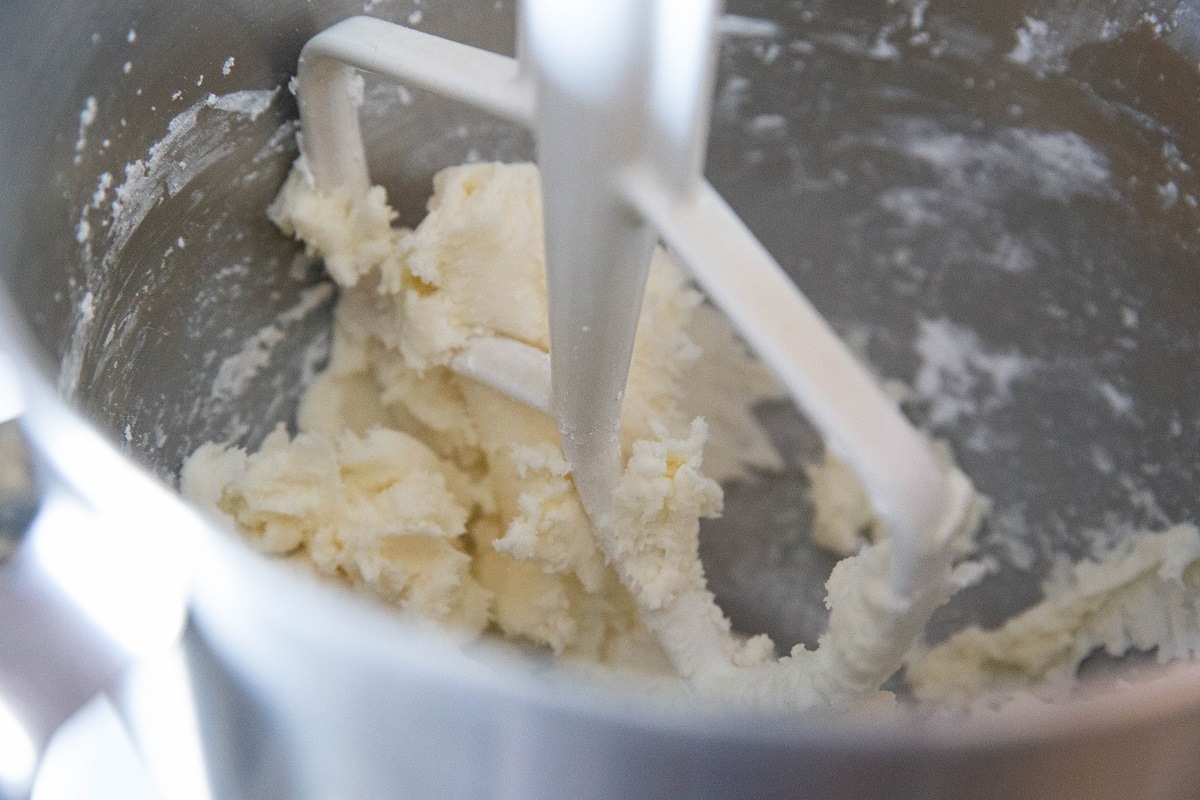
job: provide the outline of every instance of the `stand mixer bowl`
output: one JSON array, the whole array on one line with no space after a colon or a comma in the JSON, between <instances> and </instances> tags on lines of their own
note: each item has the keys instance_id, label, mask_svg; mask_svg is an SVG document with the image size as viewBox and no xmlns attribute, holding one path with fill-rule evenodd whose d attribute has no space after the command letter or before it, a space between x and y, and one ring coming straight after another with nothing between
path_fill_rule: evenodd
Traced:
<instances>
[{"instance_id":1,"label":"stand mixer bowl","mask_svg":"<svg viewBox=\"0 0 1200 800\"><path fill-rule=\"evenodd\" d=\"M25 368L26 430L48 476L117 523L160 525L165 538L186 529L198 555L185 642L214 793L220 797L561 796L1064 797L1192 797L1200 788L1200 672L1188 665L1155 680L1100 689L1065 707L1039 706L971 719L765 717L664 706L548 670L539 660L487 642L465 648L255 555L229 534L197 523L183 501L169 497L148 521L136 495L148 473L173 488L182 459L207 440L255 447L278 422L292 419L302 388L327 358L333 296L315 264L263 215L295 156L296 105L286 88L303 42L334 21L364 11L361 3L78 2L69 9L19 0L0 9L0 261L5 293L4 346ZM1033 603L1057 562L1095 555L1130 533L1199 517L1200 275L1200 178L1192 167L1200 150L1200 8L1189 2L806 2L785 5L748 1L728 3L707 177L879 376L906 383L905 412L954 448L960 466L995 503L978 545L996 568L939 612L926 635L934 642L971 622L990 627ZM809 542L804 467L820 454L820 442L788 403L759 409L787 464L784 472L726 485L726 516L702 531L702 553L711 588L739 631L769 633L781 647L814 642L824 625L823 585L834 560ZM531 160L534 144L522 130L433 97L368 81L362 114L372 171L408 225L419 220L433 172L470 159ZM511 4L392 0L368 3L367 12L503 53L514 39ZM1096 656L1084 671L1123 677L1132 666ZM82 462L64 431L96 441L99 455Z\"/></svg>"}]
</instances>

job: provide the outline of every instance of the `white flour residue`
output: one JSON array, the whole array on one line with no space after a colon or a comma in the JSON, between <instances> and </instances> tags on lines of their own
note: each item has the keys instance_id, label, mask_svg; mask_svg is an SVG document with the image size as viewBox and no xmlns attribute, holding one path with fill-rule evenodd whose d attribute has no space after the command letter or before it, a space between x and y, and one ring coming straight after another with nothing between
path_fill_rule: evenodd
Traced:
<instances>
[{"instance_id":1,"label":"white flour residue","mask_svg":"<svg viewBox=\"0 0 1200 800\"><path fill-rule=\"evenodd\" d=\"M1178 10L1169 15L1146 11L1146 3L1135 0L1078 0L1074 2L1059 2L1050 4L1041 10L1039 18L1027 17L1013 33L1014 44L1007 56L1009 61L1029 68L1040 75L1064 72L1071 55L1078 47L1087 43L1114 39L1139 26L1147 26L1154 36L1166 35L1173 29Z\"/></svg>"},{"instance_id":2,"label":"white flour residue","mask_svg":"<svg viewBox=\"0 0 1200 800\"><path fill-rule=\"evenodd\" d=\"M1018 504L1007 506L996 506L991 510L982 540L983 544L998 551L1004 562L1020 570L1028 570L1032 568L1039 554L1027 540L1030 528L1024 505Z\"/></svg>"},{"instance_id":3,"label":"white flour residue","mask_svg":"<svg viewBox=\"0 0 1200 800\"><path fill-rule=\"evenodd\" d=\"M289 326L301 320L328 300L333 294L333 284L323 283L303 291L297 304L278 315L274 322L260 329L245 340L238 352L224 359L219 368L211 390L211 396L214 403L228 403L242 396L260 371L269 364L274 349L285 337ZM321 352L306 353L305 372L316 372ZM314 363L309 364L310 357Z\"/></svg>"},{"instance_id":4,"label":"white flour residue","mask_svg":"<svg viewBox=\"0 0 1200 800\"><path fill-rule=\"evenodd\" d=\"M83 152L87 144L87 135L90 127L94 124L98 111L98 104L95 96L90 96L85 99L84 105L79 114L79 126L77 139L74 146L75 155L72 162L77 166L82 163Z\"/></svg>"},{"instance_id":5,"label":"white flour residue","mask_svg":"<svg viewBox=\"0 0 1200 800\"><path fill-rule=\"evenodd\" d=\"M726 36L753 38L768 38L778 36L781 31L780 25L774 21L734 14L726 13L720 19L718 23L718 31L721 35Z\"/></svg>"},{"instance_id":6,"label":"white flour residue","mask_svg":"<svg viewBox=\"0 0 1200 800\"><path fill-rule=\"evenodd\" d=\"M910 15L909 24L910 28L915 31L919 30L924 26L925 14L929 5L929 0L916 0L909 4L909 11Z\"/></svg>"},{"instance_id":7,"label":"white flour residue","mask_svg":"<svg viewBox=\"0 0 1200 800\"><path fill-rule=\"evenodd\" d=\"M231 119L215 119L201 127L196 125L198 113L205 108L225 112L230 118L245 117L254 122L263 113L273 100L279 89L269 91L253 90L241 91L222 96L209 94L203 102L194 105L170 122L168 136L151 148L150 158L135 174L140 179L144 178L154 181L161 181L168 197L175 195L202 171L230 152L236 146L236 142L227 140ZM141 183L135 183L135 190L142 188ZM127 180L131 173L127 167Z\"/></svg>"},{"instance_id":8,"label":"white flour residue","mask_svg":"<svg viewBox=\"0 0 1200 800\"><path fill-rule=\"evenodd\" d=\"M1146 25L1153 31L1156 36L1160 36L1172 30L1176 23L1174 12L1170 18L1165 18L1161 16L1154 10L1143 12L1139 22Z\"/></svg>"},{"instance_id":9,"label":"white flour residue","mask_svg":"<svg viewBox=\"0 0 1200 800\"><path fill-rule=\"evenodd\" d=\"M121 249L149 211L166 197L174 196L199 173L234 149L236 142L229 139L230 126L235 117L248 117L252 122L267 109L279 91L278 87L272 90L245 90L222 96L210 95L204 100L193 105L170 121L167 135L150 147L148 156L125 166L123 183L116 188L112 206L109 251ZM212 115L202 127L197 125L198 115L205 109L221 111L226 115Z\"/></svg>"},{"instance_id":10,"label":"white flour residue","mask_svg":"<svg viewBox=\"0 0 1200 800\"><path fill-rule=\"evenodd\" d=\"M1118 475L1118 483L1126 493L1129 506L1139 512L1153 524L1165 524L1170 518L1159 502L1156 494L1133 476L1128 474Z\"/></svg>"},{"instance_id":11,"label":"white flour residue","mask_svg":"<svg viewBox=\"0 0 1200 800\"><path fill-rule=\"evenodd\" d=\"M93 293L89 291L83 297L79 305L79 316L80 320L86 323L90 323L95 317L95 299Z\"/></svg>"},{"instance_id":12,"label":"white flour residue","mask_svg":"<svg viewBox=\"0 0 1200 800\"><path fill-rule=\"evenodd\" d=\"M243 90L219 96L210 94L203 104L222 111L248 116L251 121L256 121L269 107L280 90L280 86L270 90Z\"/></svg>"},{"instance_id":13,"label":"white flour residue","mask_svg":"<svg viewBox=\"0 0 1200 800\"><path fill-rule=\"evenodd\" d=\"M76 346L76 339L82 342L90 329L96 315L94 293L88 290L79 301L72 337L72 345L64 356L60 369L62 374L75 376L76 382L82 365L83 353L83 345ZM73 384L70 389L75 389Z\"/></svg>"},{"instance_id":14,"label":"white flour residue","mask_svg":"<svg viewBox=\"0 0 1200 800\"><path fill-rule=\"evenodd\" d=\"M1110 452L1106 449L1094 444L1090 446L1090 451L1093 467L1100 473L1106 475L1114 474L1116 470L1116 464Z\"/></svg>"},{"instance_id":15,"label":"white flour residue","mask_svg":"<svg viewBox=\"0 0 1200 800\"><path fill-rule=\"evenodd\" d=\"M786 133L787 127L787 122L785 117L779 114L760 114L753 117L746 123L745 128L752 135L758 136L771 135L781 135Z\"/></svg>"},{"instance_id":16,"label":"white flour residue","mask_svg":"<svg viewBox=\"0 0 1200 800\"><path fill-rule=\"evenodd\" d=\"M107 199L109 191L113 184L113 175L109 172L104 172L99 176L96 189L92 196L91 208L96 210L100 209Z\"/></svg>"},{"instance_id":17,"label":"white flour residue","mask_svg":"<svg viewBox=\"0 0 1200 800\"><path fill-rule=\"evenodd\" d=\"M273 102L279 91L278 87L268 90L243 90L222 96L212 95L188 108L169 122L166 136L151 146L145 159L139 159L124 166L122 182L114 188L111 172L100 175L89 206L82 209L76 232L83 231L87 234L81 242L87 291L93 297L99 292L100 282L120 257L125 246L149 212L166 198L174 196L203 170L233 151L238 144L237 137L230 135L236 121L255 121ZM84 351L90 337L91 316L81 314L76 318L60 371L59 388L68 397L73 395L79 380ZM96 116L95 98L90 98L81 115L81 141ZM101 219L88 222L88 214L103 214ZM103 254L97 265L94 254L97 250ZM206 112L203 125L197 124L202 112ZM105 215L104 205L112 197Z\"/></svg>"},{"instance_id":18,"label":"white flour residue","mask_svg":"<svg viewBox=\"0 0 1200 800\"><path fill-rule=\"evenodd\" d=\"M267 141L249 160L249 165L254 168L244 173L242 179L244 183L249 184L258 179L259 173L259 168L288 151L294 146L299 128L299 121L294 119L283 122L271 135Z\"/></svg>"},{"instance_id":19,"label":"white flour residue","mask_svg":"<svg viewBox=\"0 0 1200 800\"><path fill-rule=\"evenodd\" d=\"M1109 381L1101 380L1096 385L1096 389L1110 407L1114 417L1134 420L1138 419L1134 409L1134 402L1132 397L1118 389Z\"/></svg>"},{"instance_id":20,"label":"white flour residue","mask_svg":"<svg viewBox=\"0 0 1200 800\"><path fill-rule=\"evenodd\" d=\"M1167 168L1168 172L1173 175L1186 175L1192 171L1192 167L1184 157L1177 144L1173 142L1165 142L1162 147L1162 156Z\"/></svg>"},{"instance_id":21,"label":"white flour residue","mask_svg":"<svg viewBox=\"0 0 1200 800\"><path fill-rule=\"evenodd\" d=\"M831 48L849 55L884 61L898 60L902 56L901 43L913 46L929 46L933 40L929 31L924 30L929 0L888 0L888 6L900 6L873 34L868 33L858 34L842 31L819 34L814 39ZM942 54L946 45L940 41L926 50L933 58Z\"/></svg>"},{"instance_id":22,"label":"white flour residue","mask_svg":"<svg viewBox=\"0 0 1200 800\"><path fill-rule=\"evenodd\" d=\"M880 42L885 42L891 28L886 25L877 35L871 36L858 35L842 31L835 31L817 34L812 37L814 41L836 52L850 56L877 59L881 57Z\"/></svg>"},{"instance_id":23,"label":"white flour residue","mask_svg":"<svg viewBox=\"0 0 1200 800\"><path fill-rule=\"evenodd\" d=\"M906 236L919 236L930 230L944 231L947 238L942 252L946 263L980 265L1016 274L1030 271L1055 253L1056 241L1035 230L1014 231L1008 222L1008 208L1024 209L1031 197L1067 204L1082 196L1117 202L1120 197L1113 184L1108 158L1075 132L1048 132L1025 128L1007 128L984 134L955 133L926 120L905 119L894 122L889 133L868 138L848 137L839 146L860 147L865 144L874 149L899 154L928 168L920 183L896 186L878 195L877 206L898 219Z\"/></svg>"},{"instance_id":24,"label":"white flour residue","mask_svg":"<svg viewBox=\"0 0 1200 800\"><path fill-rule=\"evenodd\" d=\"M1013 350L999 350L986 347L975 331L945 319L922 319L915 347L923 361L913 385L917 395L931 402L929 423L933 428L950 425L962 418L970 418L1008 405L1012 400L1012 386L1018 381L1027 379L1042 366L1041 362Z\"/></svg>"},{"instance_id":25,"label":"white flour residue","mask_svg":"<svg viewBox=\"0 0 1200 800\"><path fill-rule=\"evenodd\" d=\"M1046 22L1027 16L1023 27L1016 30L1017 45L1006 57L1011 61L1023 64L1028 64L1033 60L1035 53L1046 51L1049 34L1049 27Z\"/></svg>"},{"instance_id":26,"label":"white flour residue","mask_svg":"<svg viewBox=\"0 0 1200 800\"><path fill-rule=\"evenodd\" d=\"M1179 200L1180 196L1178 185L1173 181L1167 181L1166 183L1156 186L1156 191L1159 196L1163 211L1166 211L1174 207Z\"/></svg>"},{"instance_id":27,"label":"white flour residue","mask_svg":"<svg viewBox=\"0 0 1200 800\"><path fill-rule=\"evenodd\" d=\"M944 188L974 197L981 203L1016 189L1031 191L1047 199L1068 202L1078 196L1111 197L1115 191L1111 185L1111 172L1108 159L1077 134L1069 131L1047 132L1022 128L1004 129L991 136L970 136L938 130L926 125L909 125L902 133L900 147L905 153L926 163L936 171Z\"/></svg>"},{"instance_id":28,"label":"white flour residue","mask_svg":"<svg viewBox=\"0 0 1200 800\"><path fill-rule=\"evenodd\" d=\"M749 98L751 86L749 79L738 75L732 75L727 78L719 90L715 99L714 108L719 117L730 122L736 122L740 120L742 108Z\"/></svg>"},{"instance_id":29,"label":"white flour residue","mask_svg":"<svg viewBox=\"0 0 1200 800\"><path fill-rule=\"evenodd\" d=\"M888 39L893 32L893 28L889 26L884 26L877 35L871 47L866 54L871 58L878 60L895 60L900 58L901 53L898 47Z\"/></svg>"}]
</instances>

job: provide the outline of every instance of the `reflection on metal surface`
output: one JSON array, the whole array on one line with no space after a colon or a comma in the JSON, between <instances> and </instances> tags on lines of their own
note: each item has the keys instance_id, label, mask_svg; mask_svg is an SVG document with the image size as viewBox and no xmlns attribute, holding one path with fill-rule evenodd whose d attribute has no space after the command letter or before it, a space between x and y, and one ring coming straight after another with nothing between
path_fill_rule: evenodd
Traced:
<instances>
[{"instance_id":1,"label":"reflection on metal surface","mask_svg":"<svg viewBox=\"0 0 1200 800\"><path fill-rule=\"evenodd\" d=\"M37 523L31 542L37 560L50 578L105 635L131 654L140 655L158 652L176 639L183 623L183 609L179 589L163 580L164 560L156 547L143 545L138 539L135 527L119 530L110 525L107 531L93 513L75 502L48 502Z\"/></svg>"},{"instance_id":2,"label":"reflection on metal surface","mask_svg":"<svg viewBox=\"0 0 1200 800\"><path fill-rule=\"evenodd\" d=\"M31 735L11 708L0 697L0 797L4 800L16 800L25 796L29 789L37 759L37 750Z\"/></svg>"},{"instance_id":3,"label":"reflection on metal surface","mask_svg":"<svg viewBox=\"0 0 1200 800\"><path fill-rule=\"evenodd\" d=\"M164 800L214 800L205 764L195 697L182 646L178 645L168 651L135 663L114 694L114 700Z\"/></svg>"},{"instance_id":4,"label":"reflection on metal surface","mask_svg":"<svg viewBox=\"0 0 1200 800\"><path fill-rule=\"evenodd\" d=\"M93 699L61 727L50 741L36 775L31 800L165 800L154 788L149 775L111 703L102 695Z\"/></svg>"}]
</instances>

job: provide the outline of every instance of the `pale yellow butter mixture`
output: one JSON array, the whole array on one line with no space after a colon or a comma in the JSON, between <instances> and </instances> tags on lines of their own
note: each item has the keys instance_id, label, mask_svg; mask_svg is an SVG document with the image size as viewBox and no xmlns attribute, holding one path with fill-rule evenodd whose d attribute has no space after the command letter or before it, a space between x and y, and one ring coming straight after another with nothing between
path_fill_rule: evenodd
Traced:
<instances>
[{"instance_id":1,"label":"pale yellow butter mixture","mask_svg":"<svg viewBox=\"0 0 1200 800\"><path fill-rule=\"evenodd\" d=\"M600 552L569 475L555 424L548 416L447 368L452 357L472 336L495 333L548 349L540 190L533 165L479 164L446 169L437 176L427 218L413 231L394 228L382 187L355 203L315 192L301 161L268 213L278 226L321 256L340 288L330 364L303 396L294 439L280 426L254 454L215 444L204 445L183 465L183 493L227 518L261 551L279 555L301 553L324 575L342 579L418 616L475 635L490 626L509 637L545 646L558 654L658 671L670 669L657 642L640 621L634 602ZM694 329L739 381L738 390L747 400L777 392L764 370L747 356L660 251L653 259L624 407L622 444L629 463L616 502L628 525L640 531L628 558L649 590L664 593L704 583L697 550L699 519L721 513L720 486L700 469L708 425L681 407L681 382L700 354L690 334ZM778 458L745 409L724 399L720 422L732 447L720 454L720 472L728 474L745 465L777 467Z\"/></svg>"},{"instance_id":2,"label":"pale yellow butter mixture","mask_svg":"<svg viewBox=\"0 0 1200 800\"><path fill-rule=\"evenodd\" d=\"M626 588L603 556L577 495L551 418L450 369L451 359L474 337L497 334L548 350L541 203L537 169L531 165L475 164L439 172L425 220L414 230L396 228L382 187L355 201L317 192L302 158L268 212L275 224L320 256L342 293L336 309L330 363L303 396L294 438L281 426L254 452L212 443L200 447L182 466L184 495L226 520L262 552L304 560L322 575L359 588L419 618L474 637L487 629L580 660L667 675L673 669ZM615 499L624 567L644 604L707 591L698 551L699 520L722 512L720 481L751 468L778 469L781 462L749 411L755 400L781 397L780 390L661 251L653 259L623 410L623 450L627 465ZM1098 646L1117 654L1130 647L1159 647L1163 658L1192 655L1200 643L1200 531L1186 524L1162 534L1146 534L1100 563L1080 565L1064 585L1050 588L1045 601L995 632L969 628L935 649L918 648L908 659L908 674L918 697L956 702L1044 680L1072 680L1077 664ZM843 556L858 552L867 540L883 542L836 572L830 587L839 631L856 631L868 604L836 598L869 590L846 582L881 580L887 569L886 536L850 470L832 458L810 469L817 541ZM832 698L857 696L847 689L804 690ZM764 636L747 647L771 648Z\"/></svg>"}]
</instances>

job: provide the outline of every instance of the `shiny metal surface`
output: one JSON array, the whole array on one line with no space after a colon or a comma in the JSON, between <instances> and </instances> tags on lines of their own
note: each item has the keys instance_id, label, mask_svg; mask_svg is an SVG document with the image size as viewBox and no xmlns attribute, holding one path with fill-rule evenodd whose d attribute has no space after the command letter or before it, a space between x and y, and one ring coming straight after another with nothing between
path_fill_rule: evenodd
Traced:
<instances>
[{"instance_id":1,"label":"shiny metal surface","mask_svg":"<svg viewBox=\"0 0 1200 800\"><path fill-rule=\"evenodd\" d=\"M1136 529L1199 517L1200 275L1197 271L1200 18L1193 3L919 0L729 4L707 176L879 375L910 384L905 410L955 447L960 463L997 505L980 543L999 568L941 611L928 634L935 640L971 621L993 624L1032 602L1057 557L1079 558ZM307 38L362 3L82 2L67 7L13 0L0 8L0 265L8 294L4 326L25 365L35 401L26 420L35 445L71 487L98 505L145 520L143 468L172 485L182 457L207 439L254 444L293 412L301 384L324 359L331 296L319 291L320 271L261 215L294 157L294 101L283 87ZM1189 669L1156 683L1133 684L1081 704L968 721L751 719L652 707L635 697L584 687L490 646L462 651L254 557L220 533L202 531L189 644L215 787L220 797L500 796L1123 797L1200 797L1200 675ZM785 475L727 486L727 517L704 532L703 555L714 590L739 629L770 632L782 646L814 640L824 622L820 601L831 560L807 542L803 466L819 445L787 405L762 410L789 460ZM470 112L369 83L363 115L372 163L407 223L418 218L434 170L469 158L529 159L533 145L522 131ZM499 51L513 39L511 4L393 0L368 4L372 13ZM167 538L196 524L186 509L165 499L152 512Z\"/></svg>"},{"instance_id":2,"label":"shiny metal surface","mask_svg":"<svg viewBox=\"0 0 1200 800\"><path fill-rule=\"evenodd\" d=\"M0 564L5 562L24 538L37 511L39 490L28 446L16 420L11 419L0 423Z\"/></svg>"}]
</instances>

